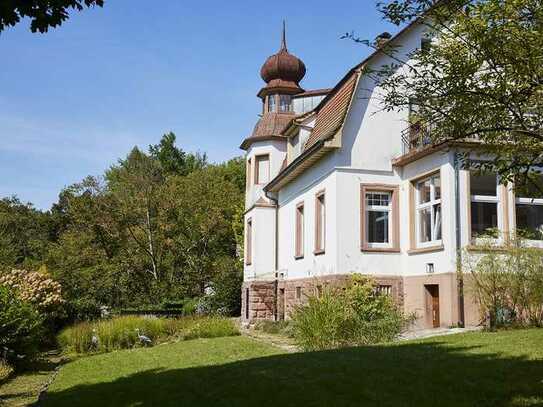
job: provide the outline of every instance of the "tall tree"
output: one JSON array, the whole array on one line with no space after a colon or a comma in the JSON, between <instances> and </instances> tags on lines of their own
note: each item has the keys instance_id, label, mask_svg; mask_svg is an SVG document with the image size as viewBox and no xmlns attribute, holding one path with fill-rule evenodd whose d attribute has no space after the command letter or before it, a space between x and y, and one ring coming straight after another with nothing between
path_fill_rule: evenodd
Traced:
<instances>
[{"instance_id":1,"label":"tall tree","mask_svg":"<svg viewBox=\"0 0 543 407\"><path fill-rule=\"evenodd\" d=\"M176 146L176 136L172 131L163 136L158 144L149 146L149 152L150 156L159 162L163 172L166 175L186 175L192 172L205 167L207 164L207 158L206 154L194 153L187 153L180 148Z\"/></svg>"},{"instance_id":2,"label":"tall tree","mask_svg":"<svg viewBox=\"0 0 543 407\"><path fill-rule=\"evenodd\" d=\"M383 106L386 110L411 110L410 124L436 144L454 141L480 141L480 154L490 154L494 159L483 164L483 168L499 173L503 180L535 180L539 166L543 166L543 25L543 0L391 0L380 3L380 8L386 19L397 24L410 22L424 15L419 21L426 26L427 38L425 45L403 59L394 47L385 45L382 50L393 58L396 62L373 73L384 89Z\"/></svg>"},{"instance_id":3,"label":"tall tree","mask_svg":"<svg viewBox=\"0 0 543 407\"><path fill-rule=\"evenodd\" d=\"M147 259L148 267L143 265L148 273L157 281L160 277L160 268L163 252L163 239L158 219L162 200L160 195L163 176L158 162L136 148L134 148L125 160L120 160L118 165L110 168L106 173L106 179L108 183L108 190L111 194L115 202L116 216L122 227L128 232L130 239L135 245L137 252L141 254Z\"/></svg>"},{"instance_id":4,"label":"tall tree","mask_svg":"<svg viewBox=\"0 0 543 407\"><path fill-rule=\"evenodd\" d=\"M31 31L45 33L50 28L54 28L59 26L69 18L70 10L80 11L87 7L96 6L103 7L105 0L3 0L0 5L0 32L11 26L14 26L24 18L29 18L31 22L30 27Z\"/></svg>"}]
</instances>

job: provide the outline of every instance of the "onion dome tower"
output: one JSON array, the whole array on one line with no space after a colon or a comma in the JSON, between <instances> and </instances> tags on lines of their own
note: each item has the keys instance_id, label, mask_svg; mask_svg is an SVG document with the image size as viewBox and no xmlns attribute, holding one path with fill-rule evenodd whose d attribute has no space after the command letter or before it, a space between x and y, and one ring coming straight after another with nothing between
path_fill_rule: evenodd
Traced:
<instances>
[{"instance_id":1,"label":"onion dome tower","mask_svg":"<svg viewBox=\"0 0 543 407\"><path fill-rule=\"evenodd\" d=\"M256 95L263 100L262 116L256 125L251 136L242 143L241 148L247 150L252 142L280 137L282 132L286 126L295 115L292 104L292 96L304 92L299 83L304 77L306 73L306 67L302 60L290 53L287 48L285 21L283 26L280 49L277 53L267 58L261 69L260 75L266 84Z\"/></svg>"}]
</instances>

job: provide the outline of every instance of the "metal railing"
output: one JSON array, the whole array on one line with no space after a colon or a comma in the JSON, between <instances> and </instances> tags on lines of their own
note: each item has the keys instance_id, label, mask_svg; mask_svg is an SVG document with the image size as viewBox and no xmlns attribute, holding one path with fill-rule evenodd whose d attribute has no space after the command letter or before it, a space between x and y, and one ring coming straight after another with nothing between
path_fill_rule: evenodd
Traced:
<instances>
[{"instance_id":1,"label":"metal railing","mask_svg":"<svg viewBox=\"0 0 543 407\"><path fill-rule=\"evenodd\" d=\"M430 136L432 130L432 126L430 125L419 123L415 123L410 125L401 133L402 147L402 155L415 151L419 151L432 145L432 140Z\"/></svg>"}]
</instances>

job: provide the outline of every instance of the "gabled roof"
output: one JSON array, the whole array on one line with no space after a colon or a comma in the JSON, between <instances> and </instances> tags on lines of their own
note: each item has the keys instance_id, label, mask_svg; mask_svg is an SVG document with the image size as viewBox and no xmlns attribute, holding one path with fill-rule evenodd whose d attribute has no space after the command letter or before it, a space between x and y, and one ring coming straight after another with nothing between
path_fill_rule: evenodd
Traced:
<instances>
[{"instance_id":1,"label":"gabled roof","mask_svg":"<svg viewBox=\"0 0 543 407\"><path fill-rule=\"evenodd\" d=\"M332 140L337 138L341 139L341 130L353 99L358 81L363 74L364 68L375 58L390 48L385 45L378 48L359 64L352 68L326 96L312 112L318 114L315 126L305 145L302 153L286 167L281 169L277 176L264 187L264 191L276 191L287 184L329 152L341 146L341 140ZM396 34L385 43L391 44L428 15L430 11L447 2L447 0L435 0L434 4L430 6L427 10L404 27ZM285 126L285 130L290 130L294 123Z\"/></svg>"},{"instance_id":2,"label":"gabled roof","mask_svg":"<svg viewBox=\"0 0 543 407\"><path fill-rule=\"evenodd\" d=\"M320 140L326 140L334 135L342 126L346 116L357 83L358 75L352 74L338 87L333 90L332 95L325 103L317 107L318 111L315 126L304 146L304 151Z\"/></svg>"}]
</instances>

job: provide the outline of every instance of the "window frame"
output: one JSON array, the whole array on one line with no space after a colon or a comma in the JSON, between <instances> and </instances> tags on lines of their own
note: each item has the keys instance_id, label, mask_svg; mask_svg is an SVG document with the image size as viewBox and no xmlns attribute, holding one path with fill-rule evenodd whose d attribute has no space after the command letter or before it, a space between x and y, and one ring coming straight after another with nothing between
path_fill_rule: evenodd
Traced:
<instances>
[{"instance_id":1,"label":"window frame","mask_svg":"<svg viewBox=\"0 0 543 407\"><path fill-rule=\"evenodd\" d=\"M315 232L314 251L314 255L320 255L325 253L326 247L326 195L325 190L321 190L315 194Z\"/></svg>"},{"instance_id":2,"label":"window frame","mask_svg":"<svg viewBox=\"0 0 543 407\"><path fill-rule=\"evenodd\" d=\"M414 209L415 213L415 242L417 248L425 248L437 246L441 246L443 243L443 209L441 177L441 172L439 171L419 178L414 181L415 195ZM431 233L430 240L425 242L421 242L421 212L430 208L430 222ZM430 180L430 199L426 202L421 202L421 192L419 186L427 180ZM441 238L437 239L435 235L435 214L434 209L438 204L440 207L440 212L441 216L440 223ZM436 198L436 189L433 180L439 177L440 183L440 193L439 198Z\"/></svg>"},{"instance_id":3,"label":"window frame","mask_svg":"<svg viewBox=\"0 0 543 407\"><path fill-rule=\"evenodd\" d=\"M517 205L543 206L543 197L537 198L533 198L529 197L521 196L513 190L512 198L513 204L513 212L514 232L518 235L518 226L517 209ZM528 245L531 246L539 247L543 246L543 239L528 239L524 238Z\"/></svg>"},{"instance_id":4,"label":"window frame","mask_svg":"<svg viewBox=\"0 0 543 407\"><path fill-rule=\"evenodd\" d=\"M277 94L271 94L267 96L266 103L266 112L270 113L274 113L277 112L278 104L277 98ZM273 104L270 104L270 100L273 100ZM270 108L271 106L271 110Z\"/></svg>"},{"instance_id":5,"label":"window frame","mask_svg":"<svg viewBox=\"0 0 543 407\"><path fill-rule=\"evenodd\" d=\"M467 192L469 208L468 209L469 222L468 227L469 235L469 240L471 244L476 245L490 239L500 243L507 241L508 234L509 234L507 222L508 218L507 199L507 195L506 186L500 183L499 175L495 174L496 178L496 193L494 196L488 195L472 195L471 190L471 176L476 171L472 169L467 169ZM497 222L496 228L499 232L498 238L486 237L482 236L478 237L473 235L472 204L475 203L489 203L496 204Z\"/></svg>"},{"instance_id":6,"label":"window frame","mask_svg":"<svg viewBox=\"0 0 543 407\"><path fill-rule=\"evenodd\" d=\"M248 266L252 265L252 257L253 235L253 225L252 218L247 218L246 222L245 239L245 264Z\"/></svg>"},{"instance_id":7,"label":"window frame","mask_svg":"<svg viewBox=\"0 0 543 407\"><path fill-rule=\"evenodd\" d=\"M269 152L264 154L259 154L254 156L254 185L266 185L271 179L271 175L270 156ZM260 166L259 165L259 160L261 160L266 157L268 169L268 180L265 182L260 182L259 171Z\"/></svg>"},{"instance_id":8,"label":"window frame","mask_svg":"<svg viewBox=\"0 0 543 407\"><path fill-rule=\"evenodd\" d=\"M304 259L305 237L305 203L302 201L296 205L295 212L295 246L294 255L295 259Z\"/></svg>"},{"instance_id":9,"label":"window frame","mask_svg":"<svg viewBox=\"0 0 543 407\"><path fill-rule=\"evenodd\" d=\"M360 197L360 233L361 251L372 252L389 252L400 253L399 224L399 186L394 184L361 184ZM369 210L366 203L366 194L371 192L382 193L386 193L390 194L389 213L389 243L371 243L368 241L367 214Z\"/></svg>"},{"instance_id":10,"label":"window frame","mask_svg":"<svg viewBox=\"0 0 543 407\"><path fill-rule=\"evenodd\" d=\"M289 113L293 111L293 103L292 96L290 95L284 94L280 94L278 95L277 106L277 112L282 113ZM289 102L284 106L288 106L286 110L283 110L282 100L286 100Z\"/></svg>"}]
</instances>

